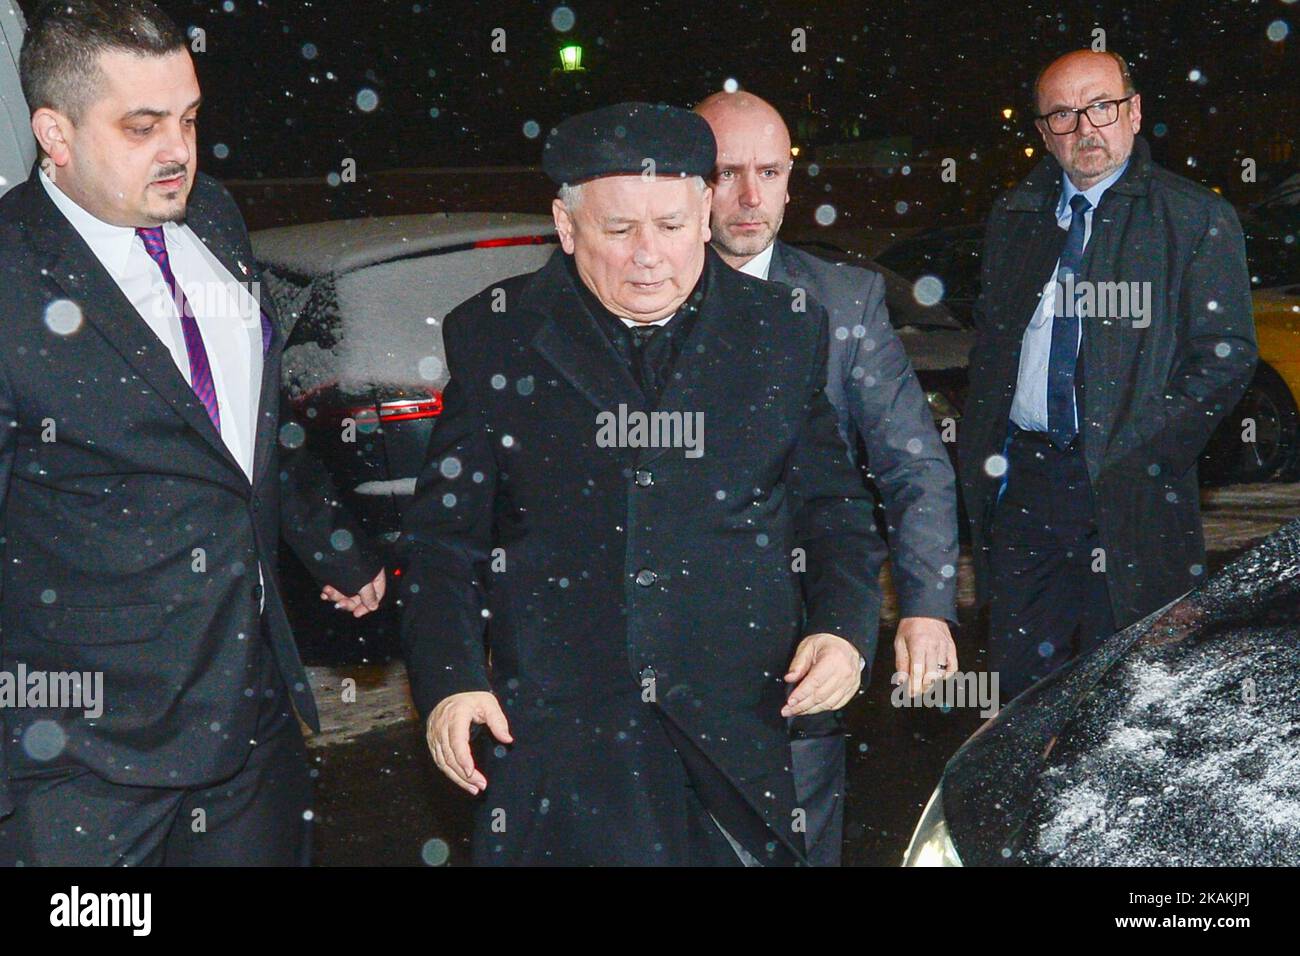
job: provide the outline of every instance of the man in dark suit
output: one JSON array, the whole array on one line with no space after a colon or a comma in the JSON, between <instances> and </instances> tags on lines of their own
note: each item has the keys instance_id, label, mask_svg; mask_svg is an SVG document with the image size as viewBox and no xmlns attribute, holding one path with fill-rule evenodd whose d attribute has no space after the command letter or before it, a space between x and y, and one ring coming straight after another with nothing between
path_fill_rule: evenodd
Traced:
<instances>
[{"instance_id":1,"label":"man in dark suit","mask_svg":"<svg viewBox=\"0 0 1300 956\"><path fill-rule=\"evenodd\" d=\"M672 107L623 104L570 118L549 134L543 166L561 189L553 208L562 247L542 269L487 290L451 312L442 329L451 379L404 530L410 549L403 629L413 690L438 767L479 801L473 853L478 863L789 864L806 862L807 815L795 799L786 718L841 708L852 697L873 651L880 601L876 578L883 555L868 495L850 462L825 393L828 323L820 305L792 315L784 289L731 271L707 246L714 138L701 117ZM470 752L470 725L485 724L498 743Z\"/></svg>"},{"instance_id":2,"label":"man in dark suit","mask_svg":"<svg viewBox=\"0 0 1300 956\"><path fill-rule=\"evenodd\" d=\"M1257 358L1243 235L1231 206L1212 192L1155 165L1140 131L1141 101L1122 56L1081 50L1051 63L1035 83L1036 121L1049 153L1024 181L997 200L989 218L982 259L982 292L976 308L977 340L970 359L970 385L960 436L959 471L972 527L973 552L981 597L990 601L990 661L1005 695L1013 696L1111 634L1156 610L1200 581L1205 570L1196 463L1212 431L1245 390Z\"/></svg>"},{"instance_id":3,"label":"man in dark suit","mask_svg":"<svg viewBox=\"0 0 1300 956\"><path fill-rule=\"evenodd\" d=\"M0 864L290 864L307 862L311 786L295 710L313 728L317 713L286 619L274 564L281 527L321 578L343 588L348 609L373 606L383 579L356 554L360 539L336 519L328 486L318 487L279 450L279 357L283 342L272 303L256 301L259 277L239 211L219 184L195 171L199 89L184 37L152 3L61 0L36 11L22 54L23 81L42 158L37 171L0 201L0 309L5 345L0 358L0 488L4 557L1 578L4 671L102 681L102 714L88 713L64 698L4 711L0 792Z\"/></svg>"},{"instance_id":4,"label":"man in dark suit","mask_svg":"<svg viewBox=\"0 0 1300 956\"><path fill-rule=\"evenodd\" d=\"M742 272L791 286L792 307L805 308L808 299L825 307L829 322L828 397L836 411L840 432L856 461L860 439L871 478L884 503L893 579L898 595L900 619L895 639L895 679L907 681L909 693L918 694L939 675L954 673L959 663L948 624L956 622L958 540L955 478L914 371L887 314L882 276L864 269L827 262L777 239L787 201L792 162L789 132L780 114L769 103L747 92L725 92L712 95L695 108L709 123L718 141L718 161L711 183L714 195L711 211L712 245L722 259ZM810 862L833 867L841 861L846 750L840 714L832 712L792 721L792 749L799 799L809 815Z\"/></svg>"}]
</instances>

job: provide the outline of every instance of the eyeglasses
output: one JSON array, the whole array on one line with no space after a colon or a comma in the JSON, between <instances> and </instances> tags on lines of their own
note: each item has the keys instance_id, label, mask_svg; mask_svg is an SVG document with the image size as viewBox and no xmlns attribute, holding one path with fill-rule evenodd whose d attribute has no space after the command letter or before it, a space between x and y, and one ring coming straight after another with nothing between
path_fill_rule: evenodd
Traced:
<instances>
[{"instance_id":1,"label":"eyeglasses","mask_svg":"<svg viewBox=\"0 0 1300 956\"><path fill-rule=\"evenodd\" d=\"M1119 114L1119 105L1132 99L1137 94L1131 94L1125 98L1099 101L1082 108L1061 108L1045 114L1038 115L1035 119L1044 120L1052 134L1063 135L1072 133L1077 129L1080 121L1080 115L1086 113L1091 124L1098 128L1110 125L1117 121Z\"/></svg>"}]
</instances>

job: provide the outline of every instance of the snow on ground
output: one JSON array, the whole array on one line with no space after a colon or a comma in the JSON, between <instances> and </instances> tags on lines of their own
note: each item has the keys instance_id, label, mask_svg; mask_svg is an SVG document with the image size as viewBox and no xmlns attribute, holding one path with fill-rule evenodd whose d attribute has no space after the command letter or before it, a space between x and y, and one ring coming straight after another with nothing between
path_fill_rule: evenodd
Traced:
<instances>
[{"instance_id":1,"label":"snow on ground","mask_svg":"<svg viewBox=\"0 0 1300 956\"><path fill-rule=\"evenodd\" d=\"M1203 521L1208 551L1233 551L1249 546L1300 514L1300 483L1282 484L1231 485L1202 491Z\"/></svg>"}]
</instances>

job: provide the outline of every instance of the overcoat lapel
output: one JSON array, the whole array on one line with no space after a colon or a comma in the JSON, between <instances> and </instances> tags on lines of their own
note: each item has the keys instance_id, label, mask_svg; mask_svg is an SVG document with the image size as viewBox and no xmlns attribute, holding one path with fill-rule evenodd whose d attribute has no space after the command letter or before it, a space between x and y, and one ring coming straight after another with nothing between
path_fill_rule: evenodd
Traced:
<instances>
[{"instance_id":1,"label":"overcoat lapel","mask_svg":"<svg viewBox=\"0 0 1300 956\"><path fill-rule=\"evenodd\" d=\"M532 346L580 393L598 410L615 412L621 403L631 410L645 410L645 397L620 356L587 308L569 276L563 257L566 253L557 249L547 263L525 286L521 293L520 306L536 312L545 317L532 341Z\"/></svg>"},{"instance_id":2,"label":"overcoat lapel","mask_svg":"<svg viewBox=\"0 0 1300 956\"><path fill-rule=\"evenodd\" d=\"M726 283L726 276L719 270L730 269L711 249L707 249L700 311L694 327L680 350L655 411L685 414L702 413L706 422L712 418L735 415L737 367L742 360L754 363L753 351L746 351L745 345L753 340L751 332L737 317L742 315L719 286ZM672 449L661 447L640 447L636 460L636 467L645 467Z\"/></svg>"}]
</instances>

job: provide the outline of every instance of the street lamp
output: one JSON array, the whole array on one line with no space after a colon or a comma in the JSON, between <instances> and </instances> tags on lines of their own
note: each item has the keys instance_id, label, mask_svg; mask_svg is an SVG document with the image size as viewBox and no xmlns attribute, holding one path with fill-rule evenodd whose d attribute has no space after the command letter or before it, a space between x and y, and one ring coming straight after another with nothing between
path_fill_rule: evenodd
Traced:
<instances>
[{"instance_id":1,"label":"street lamp","mask_svg":"<svg viewBox=\"0 0 1300 956\"><path fill-rule=\"evenodd\" d=\"M583 70L582 63L582 46L574 44L563 47L560 51L561 66L562 72L577 72Z\"/></svg>"}]
</instances>

